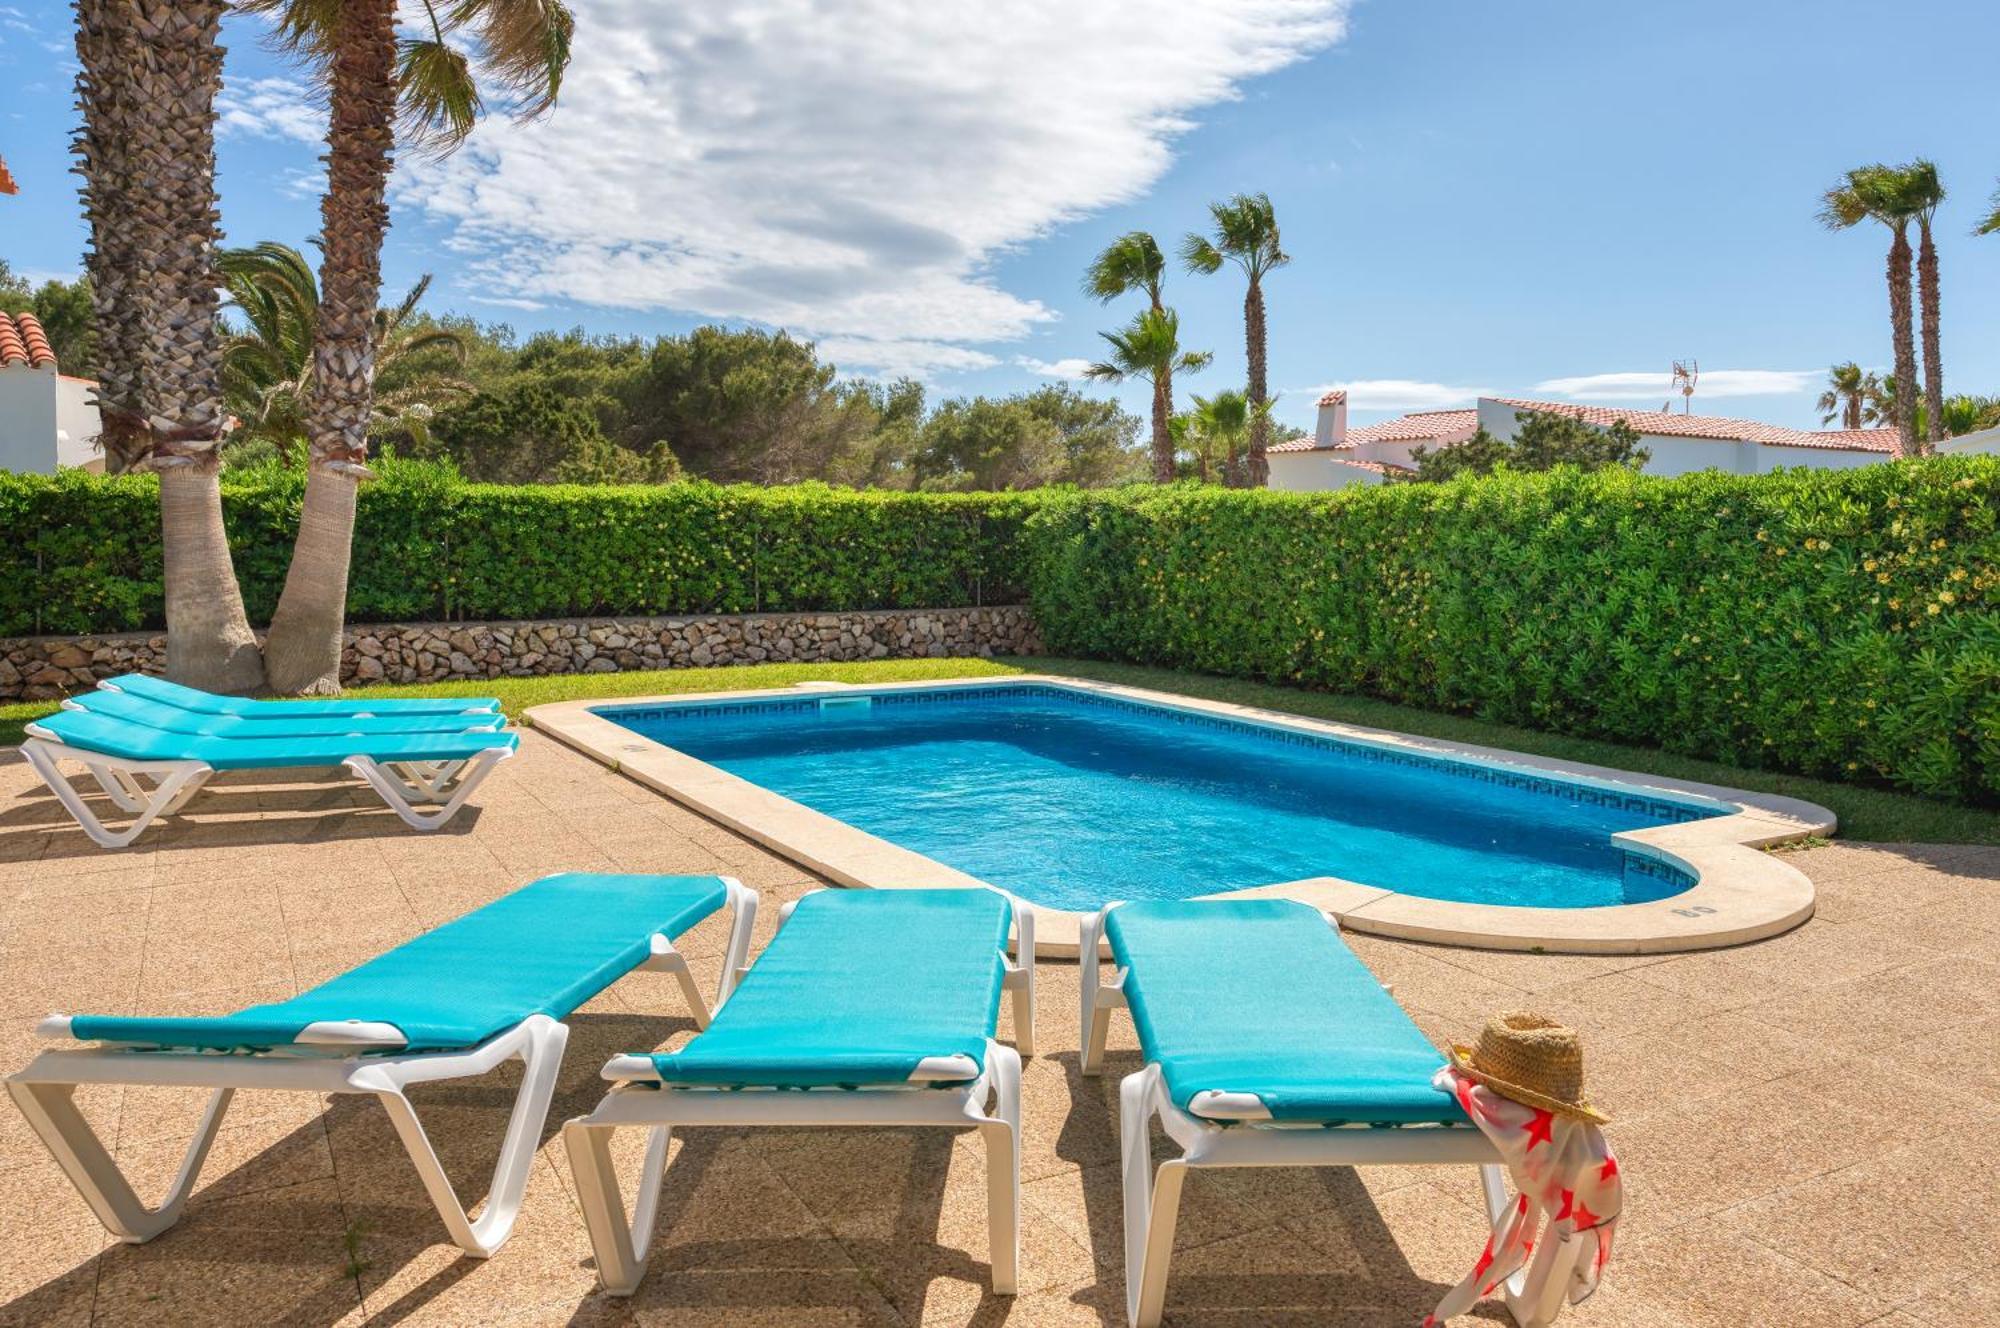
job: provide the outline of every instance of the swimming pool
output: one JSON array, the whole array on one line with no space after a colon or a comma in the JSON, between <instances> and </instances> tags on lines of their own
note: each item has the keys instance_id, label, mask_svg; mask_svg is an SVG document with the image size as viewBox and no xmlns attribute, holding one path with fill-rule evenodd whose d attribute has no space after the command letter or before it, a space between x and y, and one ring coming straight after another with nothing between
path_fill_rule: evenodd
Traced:
<instances>
[{"instance_id":1,"label":"swimming pool","mask_svg":"<svg viewBox=\"0 0 2000 1328\"><path fill-rule=\"evenodd\" d=\"M827 816L1050 908L1087 911L1113 899L1183 898L1324 876L1432 900L1551 909L1588 909L1662 901L1693 886L1694 875L1614 841L1619 832L1714 817L1728 809L1712 802L1348 740L1318 732L1044 682L898 688L718 701L594 707L594 715Z\"/></svg>"}]
</instances>

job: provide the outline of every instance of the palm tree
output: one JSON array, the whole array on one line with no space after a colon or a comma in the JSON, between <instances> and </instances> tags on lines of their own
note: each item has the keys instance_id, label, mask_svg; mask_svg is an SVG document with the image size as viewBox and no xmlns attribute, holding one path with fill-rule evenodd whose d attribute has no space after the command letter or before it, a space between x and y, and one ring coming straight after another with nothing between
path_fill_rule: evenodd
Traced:
<instances>
[{"instance_id":1,"label":"palm tree","mask_svg":"<svg viewBox=\"0 0 2000 1328\"><path fill-rule=\"evenodd\" d=\"M1109 360L1091 365L1086 371L1087 378L1100 381L1121 382L1132 377L1146 378L1157 389L1160 383L1174 373L1196 373L1213 361L1211 352L1181 350L1178 317L1172 309L1149 309L1138 314L1124 330L1100 333L1112 348ZM1156 459L1164 448L1171 458L1173 442L1169 420L1154 414L1152 448Z\"/></svg>"},{"instance_id":2,"label":"palm tree","mask_svg":"<svg viewBox=\"0 0 2000 1328\"><path fill-rule=\"evenodd\" d=\"M229 304L243 319L224 344L223 385L228 408L242 421L241 437L266 442L288 457L306 433L306 406L312 387L314 321L318 304L317 282L309 262L297 250L268 240L252 248L223 250L219 260ZM371 436L394 429L419 432L436 406L474 391L471 383L419 361L424 373L397 375L396 369L412 357L436 351L445 365L464 362L465 340L455 331L413 322L416 309L432 278L425 274L395 307L377 309L374 322L375 365L377 380L403 378L401 386L387 392L378 386L372 395Z\"/></svg>"},{"instance_id":3,"label":"palm tree","mask_svg":"<svg viewBox=\"0 0 2000 1328\"><path fill-rule=\"evenodd\" d=\"M1997 188L1988 205L1990 210L1975 229L1975 235L1984 235L2000 232L2000 189Z\"/></svg>"},{"instance_id":4,"label":"palm tree","mask_svg":"<svg viewBox=\"0 0 2000 1328\"><path fill-rule=\"evenodd\" d=\"M1131 291L1140 289L1147 295L1152 312L1163 312L1162 293L1165 260L1153 236L1145 231L1131 231L1119 237L1098 254L1087 270L1083 284L1085 293L1105 303ZM1173 416L1171 368L1155 379L1152 403L1152 452L1154 480L1162 484L1174 478L1174 451L1169 424Z\"/></svg>"},{"instance_id":5,"label":"palm tree","mask_svg":"<svg viewBox=\"0 0 2000 1328\"><path fill-rule=\"evenodd\" d=\"M1907 229L1919 206L1904 172L1876 163L1848 171L1843 182L1828 190L1823 197L1820 219L1828 229L1847 229L1867 220L1876 220L1891 230L1891 244L1886 265L1895 362L1894 377L1898 384L1914 384L1918 379L1912 320L1911 272L1912 258ZM1913 393L1900 391L1890 398L1894 405L1893 422L1898 432L1895 456L1904 457L1917 453L1912 404Z\"/></svg>"},{"instance_id":6,"label":"palm tree","mask_svg":"<svg viewBox=\"0 0 2000 1328\"><path fill-rule=\"evenodd\" d=\"M1833 365L1828 374L1828 387L1819 397L1817 407L1821 413L1821 424L1832 424L1836 418L1841 419L1841 428L1857 431L1863 427L1864 407L1868 391L1869 375L1854 361Z\"/></svg>"},{"instance_id":7,"label":"palm tree","mask_svg":"<svg viewBox=\"0 0 2000 1328\"><path fill-rule=\"evenodd\" d=\"M1227 484L1233 481L1240 464L1240 455L1250 428L1252 414L1245 391L1226 389L1208 398L1194 396L1195 408L1190 417L1191 442L1196 455L1199 477L1207 483L1212 467Z\"/></svg>"},{"instance_id":8,"label":"palm tree","mask_svg":"<svg viewBox=\"0 0 2000 1328\"><path fill-rule=\"evenodd\" d=\"M1940 282L1937 253L1933 233L1934 215L1947 195L1934 162L1920 158L1901 170L1903 187L1913 208L1918 228L1917 279L1920 307L1925 402L1929 421L1923 450L1932 451L1932 445L1944 438L1945 417L1940 336Z\"/></svg>"},{"instance_id":9,"label":"palm tree","mask_svg":"<svg viewBox=\"0 0 2000 1328\"><path fill-rule=\"evenodd\" d=\"M1943 404L1944 435L1952 437L2000 426L2000 397L1960 394L1946 399Z\"/></svg>"},{"instance_id":10,"label":"palm tree","mask_svg":"<svg viewBox=\"0 0 2000 1328\"><path fill-rule=\"evenodd\" d=\"M78 0L76 89L84 123L75 141L92 239L86 260L99 332L99 400L108 470L142 466L159 471L168 674L176 680L218 691L249 692L263 685L262 664L234 573L220 502L218 449L227 423L221 401L215 258L218 234L214 172L213 103L221 81L220 24L224 0Z\"/></svg>"},{"instance_id":11,"label":"palm tree","mask_svg":"<svg viewBox=\"0 0 2000 1328\"><path fill-rule=\"evenodd\" d=\"M448 41L461 36L477 56L487 83L506 92L516 116L533 117L553 106L568 59L573 17L559 0L417 0L429 35L397 40L397 0L242 0L239 9L275 16L277 42L307 63L327 88L330 116L327 188L322 200L322 261L310 391L305 413L309 466L299 534L271 628L265 658L273 689L292 694L336 692L357 483L368 475L365 463L376 359L376 317L380 288L380 253L388 222L386 186L399 136L405 145L447 153L465 140L484 108L471 57Z\"/></svg>"},{"instance_id":12,"label":"palm tree","mask_svg":"<svg viewBox=\"0 0 2000 1328\"><path fill-rule=\"evenodd\" d=\"M1212 203L1213 235L1188 234L1181 245L1181 257L1191 273L1214 274L1226 260L1235 262L1248 278L1244 307L1247 369L1247 400L1252 412L1248 454L1242 481L1254 488L1267 484L1269 469L1265 454L1269 439L1269 425L1266 357L1267 341L1262 279L1268 272L1291 261L1282 249L1273 207L1266 194L1237 195L1226 202Z\"/></svg>"}]
</instances>

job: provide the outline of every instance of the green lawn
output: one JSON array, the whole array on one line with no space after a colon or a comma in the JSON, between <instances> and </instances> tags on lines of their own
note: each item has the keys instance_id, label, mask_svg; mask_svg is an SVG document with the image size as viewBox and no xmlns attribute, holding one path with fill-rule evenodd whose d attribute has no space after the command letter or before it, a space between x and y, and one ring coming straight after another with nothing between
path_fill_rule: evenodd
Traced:
<instances>
[{"instance_id":1,"label":"green lawn","mask_svg":"<svg viewBox=\"0 0 2000 1328\"><path fill-rule=\"evenodd\" d=\"M739 667L494 679L489 681L355 689L350 696L497 695L511 717L534 705L560 700L778 687L809 680L876 682L991 676L1038 672L1119 683L1437 738L1796 797L1824 805L1839 815L1843 837L1883 842L2000 843L2000 810L1968 807L1886 791L1773 772L1749 770L1649 749L1568 737L1409 708L1355 696L1311 692L1258 683L1126 665L1038 658L1010 660L949 659L887 660L847 664L770 664ZM0 743L18 743L23 724L54 709L53 703L0 704Z\"/></svg>"}]
</instances>

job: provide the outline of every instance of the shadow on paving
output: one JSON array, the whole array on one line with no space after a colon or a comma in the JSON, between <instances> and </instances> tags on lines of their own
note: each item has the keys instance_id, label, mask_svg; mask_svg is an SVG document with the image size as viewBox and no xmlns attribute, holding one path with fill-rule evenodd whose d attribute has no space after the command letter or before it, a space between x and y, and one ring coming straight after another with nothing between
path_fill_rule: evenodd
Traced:
<instances>
[{"instance_id":1,"label":"shadow on paving","mask_svg":"<svg viewBox=\"0 0 2000 1328\"><path fill-rule=\"evenodd\" d=\"M47 788L37 782L0 810L0 835L50 834L42 860L140 855L156 850L170 860L174 852L276 844L295 845L339 839L418 836L449 837L471 834L481 815L476 795L447 824L431 832L418 832L407 825L364 783L343 771L314 768L222 772L211 779L181 813L161 817L125 849L104 849L90 840ZM88 777L74 777L71 785L99 817L115 830L131 821Z\"/></svg>"},{"instance_id":2,"label":"shadow on paving","mask_svg":"<svg viewBox=\"0 0 2000 1328\"><path fill-rule=\"evenodd\" d=\"M547 1284L546 1310L564 1314L562 1285L536 1272L548 1262L517 1248L554 1224L573 1225L573 1240L554 1244L560 1267L577 1271L571 1322L687 1320L692 1312L784 1323L960 1322L993 1328L1015 1316L1016 1299L991 1294L982 1185L948 1186L956 1134L940 1130L687 1130L669 1172L648 1276L635 1297L622 1303L595 1289L574 1203L532 1186L515 1242L489 1262L455 1256L378 1104L343 1094L324 1113L225 1173L207 1175L181 1223L146 1246L117 1245L0 1308L0 1323L59 1323L93 1300L98 1320L324 1325L352 1318L364 1295L371 1322L418 1320L467 1279L490 1277L490 1289L466 1287L452 1308L463 1318L471 1295L481 1318L533 1311L536 1282ZM1170 1289L1171 1324L1410 1324L1446 1289L1415 1274L1354 1171L1343 1168L1288 1172L1289 1193L1305 1194L1264 1214L1271 1225L1312 1212L1337 1213L1347 1253L1315 1253L1311 1267L1268 1273L1254 1266L1220 1268L1183 1249ZM1124 1323L1122 1220L1116 1182L1116 1083L1139 1065L1135 1054L1114 1052L1101 1079L1084 1079L1073 1051L1044 1058L1062 1067L1068 1094L1054 1155L1068 1166L1111 1171L1111 1183L1083 1185L1095 1281L1046 1287L1106 1325ZM483 1197L518 1084L517 1064L479 1080L418 1086L410 1092L462 1199ZM602 1013L579 1015L541 1144L550 1145L563 1120L590 1111L605 1090L596 1070L612 1054L661 1044L691 1026L685 1018ZM311 1149L323 1127L336 1164L338 1191L287 1183L285 1158ZM1190 1227L1213 1195L1191 1185L1182 1210ZM974 1254L939 1243L941 1224L969 1237ZM1050 1218L1025 1204L1023 1230ZM161 1139L156 1147L177 1157L182 1140ZM568 1173L557 1144L542 1154ZM1035 1286L1030 1240L1023 1283ZM1478 1314L1505 1321L1490 1303ZM946 1201L968 1208L946 1217Z\"/></svg>"}]
</instances>

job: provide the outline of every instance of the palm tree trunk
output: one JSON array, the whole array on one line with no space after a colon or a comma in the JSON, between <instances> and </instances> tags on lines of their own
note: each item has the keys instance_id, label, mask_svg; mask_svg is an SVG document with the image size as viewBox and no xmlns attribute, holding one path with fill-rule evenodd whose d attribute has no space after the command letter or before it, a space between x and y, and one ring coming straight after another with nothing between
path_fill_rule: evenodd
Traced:
<instances>
[{"instance_id":1,"label":"palm tree trunk","mask_svg":"<svg viewBox=\"0 0 2000 1328\"><path fill-rule=\"evenodd\" d=\"M1927 423L1925 453L1934 450L1932 445L1946 437L1940 332L1940 282L1937 251L1934 242L1931 217L1921 213L1918 218L1920 241L1917 263L1919 296L1921 301L1921 326Z\"/></svg>"},{"instance_id":2,"label":"palm tree trunk","mask_svg":"<svg viewBox=\"0 0 2000 1328\"><path fill-rule=\"evenodd\" d=\"M337 693L357 483L367 475L365 463L374 371L374 324L380 289L380 252L389 221L385 197L393 147L397 92L395 61L395 0L351 0L342 7L331 78L328 183L322 206L321 298L315 330L312 392L307 407L309 472L299 533L266 648L272 688L287 694Z\"/></svg>"},{"instance_id":3,"label":"palm tree trunk","mask_svg":"<svg viewBox=\"0 0 2000 1328\"><path fill-rule=\"evenodd\" d=\"M233 570L220 503L218 450L225 427L220 385L222 350L216 319L220 281L214 264L219 235L214 184L213 104L221 82L220 25L224 0L84 0L79 6L77 89L86 120L77 141L93 238L89 264L100 325L101 395L108 469L142 465L159 470L168 675L179 681L216 691L248 692L263 685L262 664Z\"/></svg>"},{"instance_id":4,"label":"palm tree trunk","mask_svg":"<svg viewBox=\"0 0 2000 1328\"><path fill-rule=\"evenodd\" d=\"M1168 365L1162 368L1154 389L1152 426L1153 432L1152 444L1155 482L1164 484L1172 482L1174 475L1174 459L1170 425L1172 414L1172 366ZM1150 305L1153 312L1160 313L1165 310L1156 288L1150 295Z\"/></svg>"},{"instance_id":5,"label":"palm tree trunk","mask_svg":"<svg viewBox=\"0 0 2000 1328\"><path fill-rule=\"evenodd\" d=\"M1843 416L1843 428L1852 431L1863 429L1863 393L1858 389L1846 395Z\"/></svg>"},{"instance_id":6,"label":"palm tree trunk","mask_svg":"<svg viewBox=\"0 0 2000 1328\"><path fill-rule=\"evenodd\" d=\"M261 690L266 677L257 642L247 622L227 540L220 498L218 465L194 462L161 469L160 486L167 635L167 675L176 681L216 692L246 694Z\"/></svg>"},{"instance_id":7,"label":"palm tree trunk","mask_svg":"<svg viewBox=\"0 0 2000 1328\"><path fill-rule=\"evenodd\" d=\"M1244 468L1243 481L1247 487L1263 488L1268 484L1269 469L1266 454L1269 438L1269 420L1265 407L1267 400L1265 311L1260 281L1253 276L1246 293L1245 306L1246 354L1248 366L1247 398L1251 413L1249 446Z\"/></svg>"},{"instance_id":8,"label":"palm tree trunk","mask_svg":"<svg viewBox=\"0 0 2000 1328\"><path fill-rule=\"evenodd\" d=\"M1887 266L1896 384L1894 396L1895 425L1898 433L1896 456L1901 457L1915 456L1917 452L1914 423L1918 376L1914 339L1911 282L1912 256L1906 226L1899 225L1894 230Z\"/></svg>"},{"instance_id":9,"label":"palm tree trunk","mask_svg":"<svg viewBox=\"0 0 2000 1328\"><path fill-rule=\"evenodd\" d=\"M79 69L74 85L83 121L72 142L84 183L80 194L91 233L84 257L91 285L99 364L96 394L101 420L100 443L107 473L122 473L144 457L146 445L135 341L151 323L141 308L133 220L126 197L130 179L135 114L142 109L137 93L138 43L131 26L138 13L133 6L108 0L78 0L76 42Z\"/></svg>"}]
</instances>

